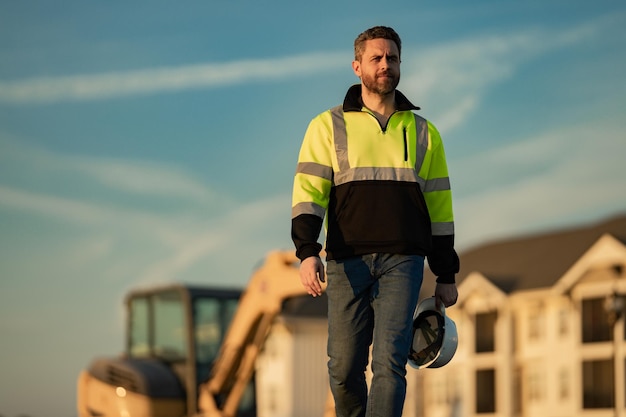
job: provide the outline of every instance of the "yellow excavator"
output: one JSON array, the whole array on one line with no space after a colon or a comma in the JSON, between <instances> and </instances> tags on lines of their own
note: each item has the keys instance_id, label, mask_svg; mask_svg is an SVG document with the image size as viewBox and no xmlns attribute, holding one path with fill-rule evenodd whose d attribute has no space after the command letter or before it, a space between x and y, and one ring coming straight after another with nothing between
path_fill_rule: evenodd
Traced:
<instances>
[{"instance_id":1,"label":"yellow excavator","mask_svg":"<svg viewBox=\"0 0 626 417\"><path fill-rule=\"evenodd\" d=\"M125 354L116 358L96 358L79 376L77 386L77 407L79 417L251 417L256 416L254 380L255 363L276 316L280 314L286 302L299 297L307 297L307 302L325 303L323 296L314 299L307 295L300 282L295 254L291 251L277 251L269 254L262 265L254 272L244 291L237 290L196 287L177 284L148 289L133 291L126 296L127 319ZM328 396L324 417L335 416L332 397Z\"/></svg>"}]
</instances>

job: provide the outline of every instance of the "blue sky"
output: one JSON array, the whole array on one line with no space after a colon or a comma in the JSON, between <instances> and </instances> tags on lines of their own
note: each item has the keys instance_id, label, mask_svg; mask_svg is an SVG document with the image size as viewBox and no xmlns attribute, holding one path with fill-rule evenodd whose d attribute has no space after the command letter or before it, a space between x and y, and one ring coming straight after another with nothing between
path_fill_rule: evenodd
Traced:
<instances>
[{"instance_id":1,"label":"blue sky","mask_svg":"<svg viewBox=\"0 0 626 417\"><path fill-rule=\"evenodd\" d=\"M0 1L0 352L0 414L9 417L24 413L36 417L73 417L76 376L95 355L115 355L123 349L123 296L129 289L173 280L223 286L243 286L255 266L269 250L292 247L289 236L291 183L301 138L311 117L341 102L347 88L357 81L350 67L353 39L364 29L379 24L393 26L403 38L402 77L399 87L440 130L445 143L454 194L459 251L495 239L600 220L626 210L626 82L626 5L621 1L422 1L374 2L367 0L356 3L275 1L95 2Z\"/></svg>"}]
</instances>

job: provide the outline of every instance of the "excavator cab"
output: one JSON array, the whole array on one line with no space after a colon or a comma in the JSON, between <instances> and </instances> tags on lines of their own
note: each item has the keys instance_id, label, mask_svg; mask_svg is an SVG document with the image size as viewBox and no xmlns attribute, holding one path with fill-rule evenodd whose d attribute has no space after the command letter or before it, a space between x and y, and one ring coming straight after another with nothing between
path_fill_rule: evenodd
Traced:
<instances>
[{"instance_id":1,"label":"excavator cab","mask_svg":"<svg viewBox=\"0 0 626 417\"><path fill-rule=\"evenodd\" d=\"M154 417L191 416L198 413L199 385L207 380L241 296L241 290L192 287L176 284L161 287L134 291L128 294L125 301L127 314L125 354L117 358L98 358L80 375L78 383L78 405L79 417L116 416L149 416ZM253 378L246 388L238 407L237 416L250 417L256 415Z\"/></svg>"}]
</instances>

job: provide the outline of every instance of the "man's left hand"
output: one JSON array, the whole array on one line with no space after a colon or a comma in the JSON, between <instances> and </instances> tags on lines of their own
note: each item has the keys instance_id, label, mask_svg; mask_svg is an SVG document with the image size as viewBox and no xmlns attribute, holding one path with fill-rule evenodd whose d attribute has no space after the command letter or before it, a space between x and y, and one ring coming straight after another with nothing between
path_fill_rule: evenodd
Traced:
<instances>
[{"instance_id":1,"label":"man's left hand","mask_svg":"<svg viewBox=\"0 0 626 417\"><path fill-rule=\"evenodd\" d=\"M453 305L457 302L458 294L456 284L452 283L451 284L441 283L437 283L435 290L435 299L437 309L442 305L446 307L449 307Z\"/></svg>"}]
</instances>

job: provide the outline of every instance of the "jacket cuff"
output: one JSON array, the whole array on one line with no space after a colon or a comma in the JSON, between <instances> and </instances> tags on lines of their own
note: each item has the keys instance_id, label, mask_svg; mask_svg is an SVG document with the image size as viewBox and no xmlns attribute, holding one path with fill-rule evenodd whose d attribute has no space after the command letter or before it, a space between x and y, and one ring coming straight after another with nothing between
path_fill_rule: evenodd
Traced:
<instances>
[{"instance_id":1,"label":"jacket cuff","mask_svg":"<svg viewBox=\"0 0 626 417\"><path fill-rule=\"evenodd\" d=\"M321 248L317 245L310 245L302 248L298 251L297 252L297 257L302 261L307 258L310 257L314 256L316 257L320 257L319 253Z\"/></svg>"},{"instance_id":2,"label":"jacket cuff","mask_svg":"<svg viewBox=\"0 0 626 417\"><path fill-rule=\"evenodd\" d=\"M455 282L455 274L447 274L439 276L438 276L436 280L437 283L448 284L454 284Z\"/></svg>"}]
</instances>

